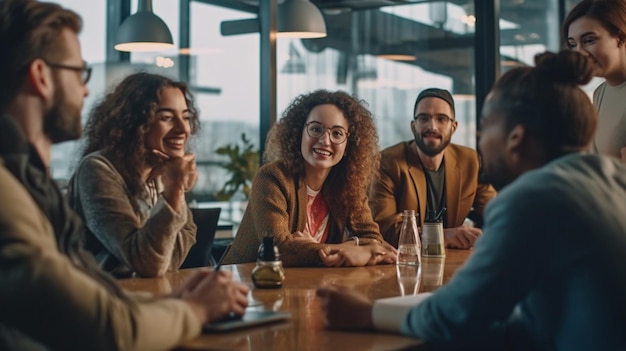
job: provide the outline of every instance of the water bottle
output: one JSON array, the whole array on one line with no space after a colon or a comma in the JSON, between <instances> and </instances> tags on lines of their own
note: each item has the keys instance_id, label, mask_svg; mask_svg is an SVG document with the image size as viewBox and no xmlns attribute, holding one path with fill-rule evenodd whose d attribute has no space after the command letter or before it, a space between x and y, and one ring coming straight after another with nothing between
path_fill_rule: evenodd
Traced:
<instances>
[{"instance_id":1,"label":"water bottle","mask_svg":"<svg viewBox=\"0 0 626 351\"><path fill-rule=\"evenodd\" d=\"M402 216L403 220L398 245L398 256L397 265L419 265L421 262L421 246L417 227L415 210L404 210Z\"/></svg>"}]
</instances>

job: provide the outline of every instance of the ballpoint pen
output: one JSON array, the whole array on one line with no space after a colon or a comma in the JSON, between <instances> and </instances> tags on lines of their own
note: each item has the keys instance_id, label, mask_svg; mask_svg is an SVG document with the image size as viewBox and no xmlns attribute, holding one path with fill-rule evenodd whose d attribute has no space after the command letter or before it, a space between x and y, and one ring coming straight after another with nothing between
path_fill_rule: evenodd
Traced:
<instances>
[{"instance_id":1,"label":"ballpoint pen","mask_svg":"<svg viewBox=\"0 0 626 351\"><path fill-rule=\"evenodd\" d=\"M446 209L444 206L437 215L436 214L435 221L437 221L437 222L442 220L443 214L445 213Z\"/></svg>"},{"instance_id":2,"label":"ballpoint pen","mask_svg":"<svg viewBox=\"0 0 626 351\"><path fill-rule=\"evenodd\" d=\"M233 244L229 244L225 249L219 260L215 266L213 270L215 271L219 271L221 267L223 261L225 257L229 251L232 245Z\"/></svg>"}]
</instances>

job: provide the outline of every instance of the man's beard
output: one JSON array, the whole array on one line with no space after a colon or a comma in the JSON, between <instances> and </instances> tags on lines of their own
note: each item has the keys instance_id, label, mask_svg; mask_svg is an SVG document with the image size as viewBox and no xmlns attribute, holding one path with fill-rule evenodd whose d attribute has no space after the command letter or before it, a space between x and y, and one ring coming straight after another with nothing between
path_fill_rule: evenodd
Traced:
<instances>
[{"instance_id":1,"label":"man's beard","mask_svg":"<svg viewBox=\"0 0 626 351\"><path fill-rule=\"evenodd\" d=\"M54 103L51 109L44 115L44 132L50 139L52 143L59 143L65 141L78 139L82 135L81 109L69 105L65 95L62 90L57 88L54 94ZM58 87L60 85L57 84L54 86Z\"/></svg>"},{"instance_id":2,"label":"man's beard","mask_svg":"<svg viewBox=\"0 0 626 351\"><path fill-rule=\"evenodd\" d=\"M433 157L441 153L451 142L451 137L446 140L442 134L441 143L438 147L430 147L425 144L423 135L419 135L419 137L415 136L416 145L422 152L430 157Z\"/></svg>"}]
</instances>

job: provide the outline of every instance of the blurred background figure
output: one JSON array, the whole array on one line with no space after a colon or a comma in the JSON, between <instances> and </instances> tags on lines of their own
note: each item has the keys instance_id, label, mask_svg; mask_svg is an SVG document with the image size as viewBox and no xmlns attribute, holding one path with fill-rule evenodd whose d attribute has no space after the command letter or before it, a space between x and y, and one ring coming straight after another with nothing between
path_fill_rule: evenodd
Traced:
<instances>
[{"instance_id":1,"label":"blurred background figure","mask_svg":"<svg viewBox=\"0 0 626 351\"><path fill-rule=\"evenodd\" d=\"M570 49L578 52L590 58L593 63L595 76L606 78L604 82L595 89L593 96L593 102L598 111L598 125L592 145L593 151L619 158L626 163L626 102L624 98L626 94L626 2L613 0L582 0L570 12L563 23L562 34L564 41Z\"/></svg>"}]
</instances>

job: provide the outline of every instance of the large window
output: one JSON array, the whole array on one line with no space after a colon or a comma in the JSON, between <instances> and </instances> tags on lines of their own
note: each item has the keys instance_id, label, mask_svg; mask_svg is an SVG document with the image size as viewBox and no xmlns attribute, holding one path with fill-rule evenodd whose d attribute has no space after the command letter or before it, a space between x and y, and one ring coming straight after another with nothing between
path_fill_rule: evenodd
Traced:
<instances>
[{"instance_id":1,"label":"large window","mask_svg":"<svg viewBox=\"0 0 626 351\"><path fill-rule=\"evenodd\" d=\"M455 98L459 127L453 137L453 142L473 147L475 143L474 88L473 42L474 32L473 23L468 20L468 9L473 1L467 1L467 5L439 2L389 6L379 8L353 11L337 10L325 12L328 38L297 40L292 39L278 40L278 109L280 113L295 96L301 93L320 88L345 90L365 100L375 117L380 139L380 144L383 148L413 137L409 127L413 114L414 100L422 89L436 87L451 90Z\"/></svg>"},{"instance_id":2,"label":"large window","mask_svg":"<svg viewBox=\"0 0 626 351\"><path fill-rule=\"evenodd\" d=\"M83 117L87 116L89 110L97 98L99 98L104 89L104 65L106 57L105 37L101 34L105 32L106 24L106 18L101 14L106 13L106 0L94 0L90 1L78 0L57 0L56 2L78 13L83 18L83 28L79 37L83 58L95 68L88 86L90 94L85 100L83 108ZM68 179L71 175L76 162L78 161L80 148L78 141L71 141L59 144L53 146L52 151L51 167L52 177L62 182Z\"/></svg>"},{"instance_id":3,"label":"large window","mask_svg":"<svg viewBox=\"0 0 626 351\"><path fill-rule=\"evenodd\" d=\"M344 90L366 101L375 117L382 148L413 138L409 128L414 101L420 91L431 86L450 90L454 95L459 126L453 137L455 143L475 147L476 133L476 84L485 72L476 72L475 51L476 26L475 0L415 1L389 7L387 1L349 2L352 8L336 6L329 0L317 0L326 21L328 37L319 39L277 39L277 119L294 96L317 89ZM84 117L107 89L131 72L139 70L155 72L189 82L199 107L202 129L190 148L197 154L200 176L192 197L199 201L214 201L216 193L229 178L220 164L227 160L214 152L218 147L239 142L242 132L259 148L261 71L259 33L228 36L220 35L221 21L256 17L255 9L259 2L243 0L181 0L161 0L153 0L153 11L164 20L172 32L176 48L168 52L131 54L128 61L106 62L106 19L103 15L114 0L56 0L77 12L84 18L84 29L80 37L84 57L95 69L89 88L91 93L85 102ZM499 47L501 58L501 73L515 66L532 64L534 55L540 52L560 49L558 0L528 0L524 1L500 1L500 43L489 43ZM79 142L67 142L53 147L52 170L54 178L68 179L78 158ZM223 218L237 219L239 215L225 209ZM578 1L566 0L566 11ZM137 2L132 0L130 12L136 12ZM590 91L598 84L597 80L586 88ZM243 200L239 193L234 200Z\"/></svg>"}]
</instances>

